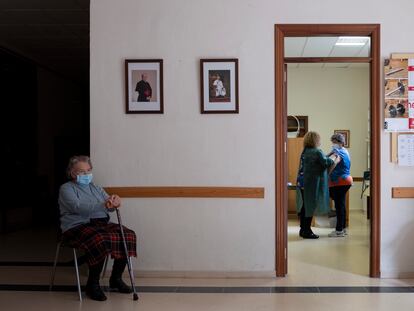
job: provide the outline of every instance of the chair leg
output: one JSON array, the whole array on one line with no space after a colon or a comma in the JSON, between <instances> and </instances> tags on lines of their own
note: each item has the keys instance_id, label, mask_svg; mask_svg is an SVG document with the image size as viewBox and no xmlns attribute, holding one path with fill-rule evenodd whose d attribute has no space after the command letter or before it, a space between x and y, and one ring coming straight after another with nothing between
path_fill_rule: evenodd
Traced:
<instances>
[{"instance_id":1,"label":"chair leg","mask_svg":"<svg viewBox=\"0 0 414 311\"><path fill-rule=\"evenodd\" d=\"M103 279L105 276L106 272L109 259L109 255L107 256L106 256L104 265L101 278Z\"/></svg>"},{"instance_id":2,"label":"chair leg","mask_svg":"<svg viewBox=\"0 0 414 311\"><path fill-rule=\"evenodd\" d=\"M51 278L49 288L49 290L52 290L53 284L54 286L54 281L56 270L57 263L62 242L60 240L57 245L55 257L54 262Z\"/></svg>"},{"instance_id":3,"label":"chair leg","mask_svg":"<svg viewBox=\"0 0 414 311\"><path fill-rule=\"evenodd\" d=\"M80 281L78 265L77 258L77 256L75 248L73 248L74 261L75 265L76 275L77 281L77 285L79 297L79 300L82 301L82 297Z\"/></svg>"}]
</instances>

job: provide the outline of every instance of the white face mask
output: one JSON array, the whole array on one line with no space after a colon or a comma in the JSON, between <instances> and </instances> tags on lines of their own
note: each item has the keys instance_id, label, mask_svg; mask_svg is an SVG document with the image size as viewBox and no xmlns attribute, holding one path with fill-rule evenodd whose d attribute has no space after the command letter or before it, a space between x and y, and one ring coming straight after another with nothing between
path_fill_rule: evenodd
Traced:
<instances>
[{"instance_id":1,"label":"white face mask","mask_svg":"<svg viewBox=\"0 0 414 311\"><path fill-rule=\"evenodd\" d=\"M332 149L340 149L341 147L341 145L337 144L333 144L332 147Z\"/></svg>"}]
</instances>

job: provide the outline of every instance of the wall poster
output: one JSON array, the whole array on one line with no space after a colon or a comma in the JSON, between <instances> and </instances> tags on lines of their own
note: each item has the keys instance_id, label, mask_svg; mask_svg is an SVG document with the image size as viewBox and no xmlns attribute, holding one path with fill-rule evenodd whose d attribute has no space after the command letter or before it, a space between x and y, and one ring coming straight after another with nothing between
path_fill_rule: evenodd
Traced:
<instances>
[{"instance_id":1,"label":"wall poster","mask_svg":"<svg viewBox=\"0 0 414 311\"><path fill-rule=\"evenodd\" d=\"M393 54L391 58L384 60L384 72L385 84L384 91L385 95L384 112L384 129L389 132L414 132L414 54Z\"/></svg>"}]
</instances>

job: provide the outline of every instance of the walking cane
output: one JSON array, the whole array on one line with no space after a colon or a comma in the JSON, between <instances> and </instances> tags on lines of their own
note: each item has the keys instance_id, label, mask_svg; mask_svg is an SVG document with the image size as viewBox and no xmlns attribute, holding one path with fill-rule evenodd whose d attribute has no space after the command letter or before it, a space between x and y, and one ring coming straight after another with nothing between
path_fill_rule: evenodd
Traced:
<instances>
[{"instance_id":1,"label":"walking cane","mask_svg":"<svg viewBox=\"0 0 414 311\"><path fill-rule=\"evenodd\" d=\"M138 295L136 291L135 285L133 272L132 268L131 259L129 256L129 255L126 242L124 233L123 228L122 222L119 210L119 208L115 208L121 233L124 249L127 261L127 264L130 278L131 284L133 291L133 299L134 301L138 300Z\"/></svg>"}]
</instances>

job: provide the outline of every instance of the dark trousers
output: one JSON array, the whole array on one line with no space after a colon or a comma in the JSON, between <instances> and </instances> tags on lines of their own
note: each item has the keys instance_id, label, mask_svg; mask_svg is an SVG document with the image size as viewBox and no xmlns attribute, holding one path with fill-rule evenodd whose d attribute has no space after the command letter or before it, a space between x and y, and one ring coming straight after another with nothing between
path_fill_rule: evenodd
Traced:
<instances>
[{"instance_id":1,"label":"dark trousers","mask_svg":"<svg viewBox=\"0 0 414 311\"><path fill-rule=\"evenodd\" d=\"M89 268L89 272L87 284L89 286L95 285L99 285L100 274L101 274L104 264L104 260L101 261L93 265L88 264Z\"/></svg>"},{"instance_id":2,"label":"dark trousers","mask_svg":"<svg viewBox=\"0 0 414 311\"><path fill-rule=\"evenodd\" d=\"M102 260L102 261L96 264L92 265L87 265L89 266L88 285L95 284L99 284L100 275L101 275L103 268L104 264L104 260ZM113 267L111 277L111 279L121 279L127 263L127 259L126 258L122 258L120 259L114 259Z\"/></svg>"},{"instance_id":3,"label":"dark trousers","mask_svg":"<svg viewBox=\"0 0 414 311\"><path fill-rule=\"evenodd\" d=\"M334 201L337 218L336 231L341 231L345 228L346 216L346 194L349 189L350 189L351 185L348 185L344 186L340 186L330 187L329 190L330 196L333 201Z\"/></svg>"},{"instance_id":4,"label":"dark trousers","mask_svg":"<svg viewBox=\"0 0 414 311\"><path fill-rule=\"evenodd\" d=\"M314 217L306 217L305 211L305 207L304 202L298 215L300 219L300 227L302 232L305 233L311 232L311 226L312 218ZM301 190L302 194L302 198L304 198L304 194L303 190Z\"/></svg>"}]
</instances>

